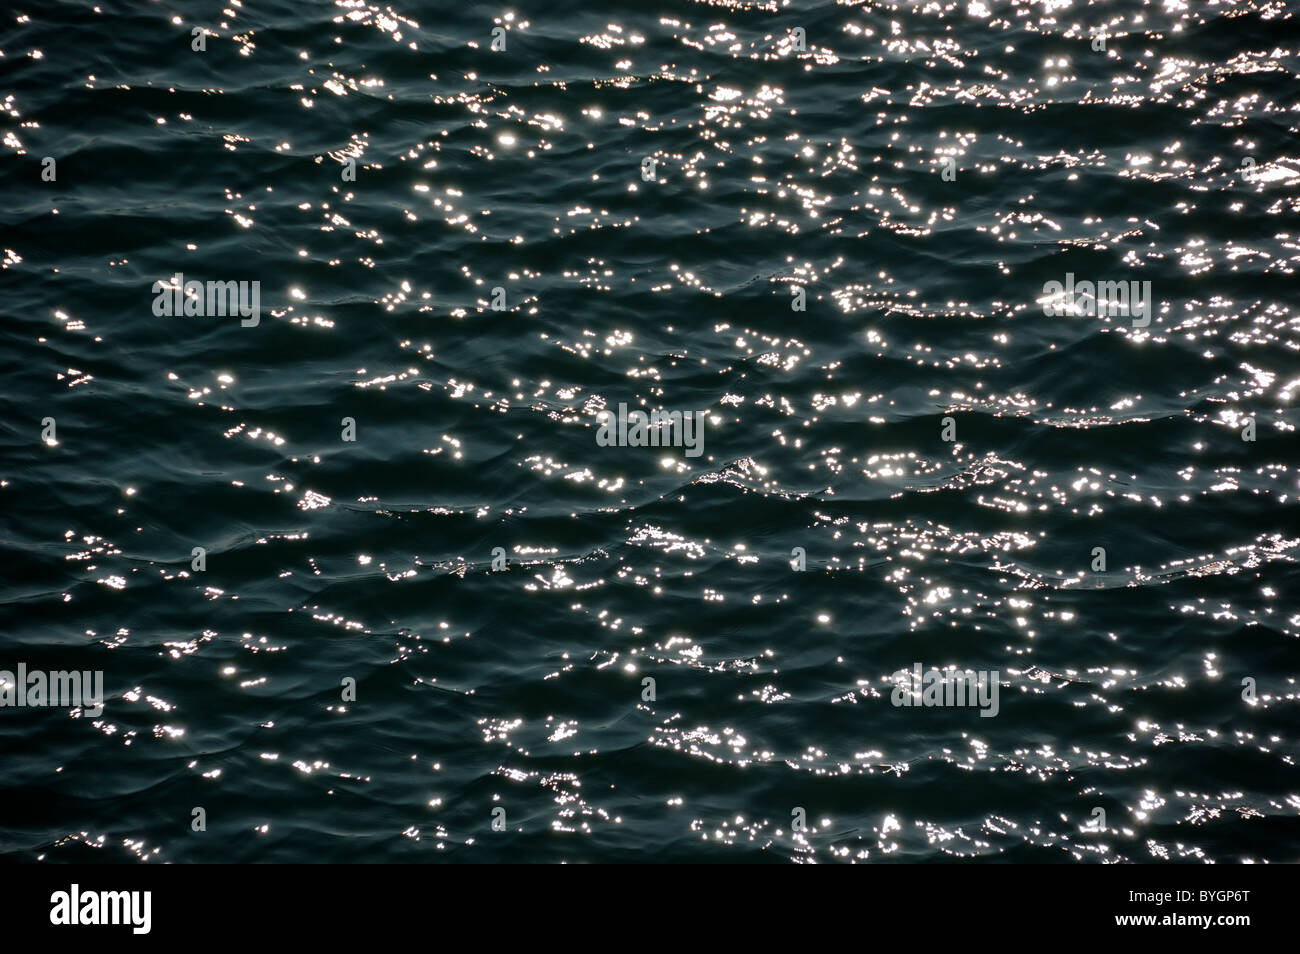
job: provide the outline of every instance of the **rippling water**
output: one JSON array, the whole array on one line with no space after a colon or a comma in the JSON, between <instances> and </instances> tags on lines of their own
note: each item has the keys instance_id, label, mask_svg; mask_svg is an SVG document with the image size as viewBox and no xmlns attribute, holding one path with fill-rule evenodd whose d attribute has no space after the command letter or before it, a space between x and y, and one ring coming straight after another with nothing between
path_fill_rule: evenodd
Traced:
<instances>
[{"instance_id":1,"label":"rippling water","mask_svg":"<svg viewBox=\"0 0 1300 954\"><path fill-rule=\"evenodd\" d=\"M0 854L11 860L82 861L1298 861L1297 634L1300 175L1297 14L1283 2L538 3L525 6L172 1L28 4L0 26L4 121L1 669L103 670L105 709L0 709ZM998 672L999 711L893 706L893 673L917 665ZM261 282L261 319L155 316L151 286L180 272L188 280ZM602 410L707 410L703 450L598 445ZM1151 282L1151 321L1044 314L1044 283L1076 279Z\"/></svg>"}]
</instances>

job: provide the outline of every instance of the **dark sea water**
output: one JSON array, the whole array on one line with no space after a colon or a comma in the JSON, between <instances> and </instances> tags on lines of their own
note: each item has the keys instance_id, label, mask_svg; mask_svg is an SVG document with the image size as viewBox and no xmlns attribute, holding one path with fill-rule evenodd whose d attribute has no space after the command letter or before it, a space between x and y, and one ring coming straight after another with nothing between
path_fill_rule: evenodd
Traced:
<instances>
[{"instance_id":1,"label":"dark sea water","mask_svg":"<svg viewBox=\"0 0 1300 954\"><path fill-rule=\"evenodd\" d=\"M7 9L0 32L3 116L0 670L102 670L104 708L0 708L0 857L10 861L1294 862L1300 860L1298 396L1300 389L1300 9L1288 2L728 2L467 4L42 0ZM999 710L893 705L893 673L916 665L998 672ZM598 445L599 411L628 408L708 411L703 449ZM180 272L186 280L260 282L261 318L154 315L152 285ZM1151 318L1044 314L1044 283L1075 279L1150 282Z\"/></svg>"}]
</instances>

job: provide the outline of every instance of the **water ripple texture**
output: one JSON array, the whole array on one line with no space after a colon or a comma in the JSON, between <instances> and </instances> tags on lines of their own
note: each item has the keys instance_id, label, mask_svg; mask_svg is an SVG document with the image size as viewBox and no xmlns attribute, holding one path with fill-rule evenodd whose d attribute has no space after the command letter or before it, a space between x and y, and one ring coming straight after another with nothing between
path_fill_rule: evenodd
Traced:
<instances>
[{"instance_id":1,"label":"water ripple texture","mask_svg":"<svg viewBox=\"0 0 1300 954\"><path fill-rule=\"evenodd\" d=\"M1297 391L1300 387L1300 11L1283 0L842 0L478 3L71 0L9 9L0 28L3 163L0 613L0 854L9 861L288 862L1297 862L1300 858ZM103 672L103 704L17 705L19 664L28 672ZM980 674L996 705L942 695L964 673Z\"/></svg>"}]
</instances>

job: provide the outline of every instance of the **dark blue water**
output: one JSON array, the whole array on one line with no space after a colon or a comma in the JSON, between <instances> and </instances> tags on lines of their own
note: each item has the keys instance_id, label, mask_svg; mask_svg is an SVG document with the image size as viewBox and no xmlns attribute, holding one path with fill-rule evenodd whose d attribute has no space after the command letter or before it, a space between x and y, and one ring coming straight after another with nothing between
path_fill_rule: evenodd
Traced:
<instances>
[{"instance_id":1,"label":"dark blue water","mask_svg":"<svg viewBox=\"0 0 1300 954\"><path fill-rule=\"evenodd\" d=\"M587 3L459 4L107 2L29 3L0 26L3 141L0 670L102 670L104 707L0 707L0 855L16 861L724 861L1295 862L1300 854L1298 518L1300 175L1297 15L1286 2ZM997 673L999 708L894 706L892 673L918 665ZM707 411L703 449L598 445L601 410ZM195 281L260 282L260 318L155 315L153 284L178 274ZM1121 314L1047 316L1043 287L1074 280L1150 283L1149 324Z\"/></svg>"}]
</instances>

